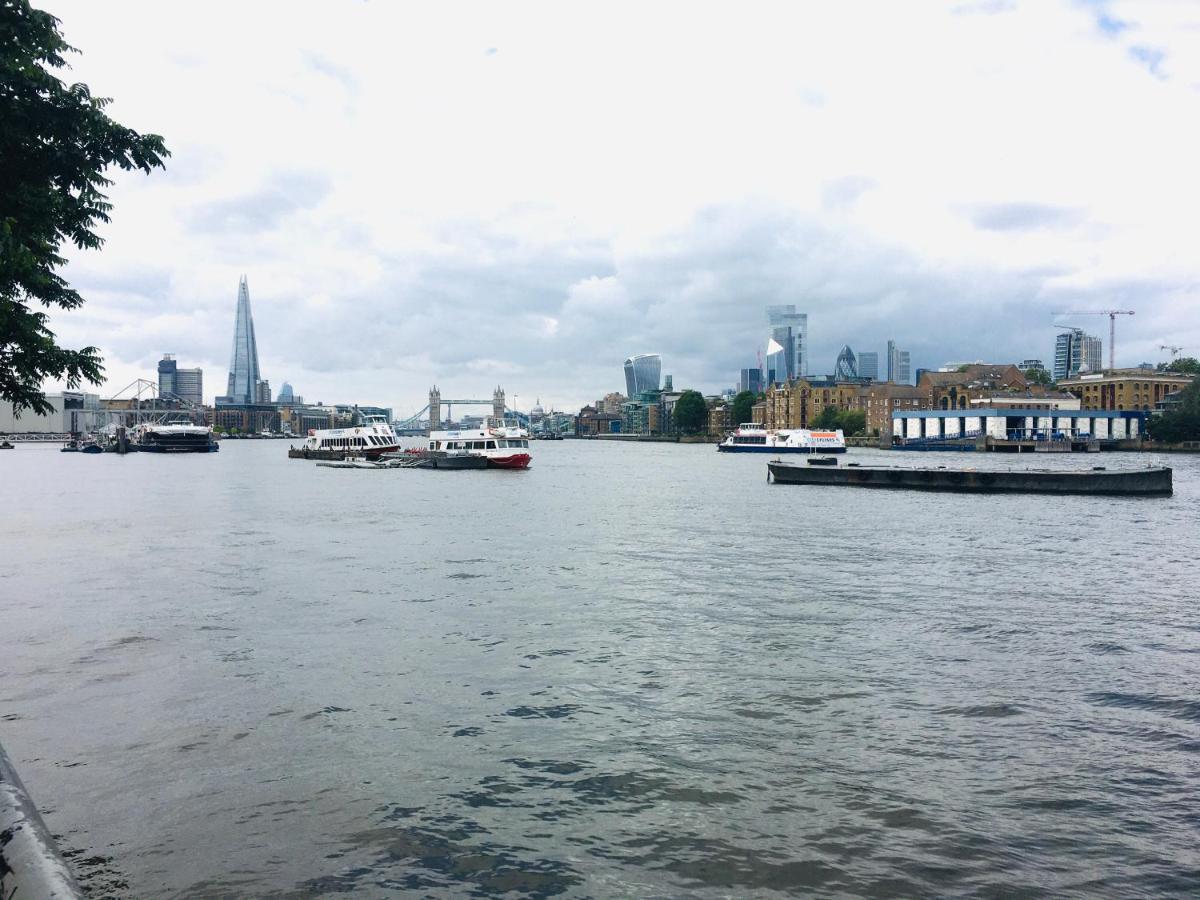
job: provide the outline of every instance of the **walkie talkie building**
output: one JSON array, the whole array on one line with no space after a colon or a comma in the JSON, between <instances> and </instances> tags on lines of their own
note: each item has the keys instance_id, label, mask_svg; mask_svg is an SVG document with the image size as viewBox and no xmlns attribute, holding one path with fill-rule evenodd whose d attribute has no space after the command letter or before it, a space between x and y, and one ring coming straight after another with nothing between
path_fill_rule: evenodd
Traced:
<instances>
[{"instance_id":1,"label":"walkie talkie building","mask_svg":"<svg viewBox=\"0 0 1200 900\"><path fill-rule=\"evenodd\" d=\"M660 389L661 369L661 357L657 354L640 354L628 358L624 364L624 370L628 397L634 400L642 391L656 391Z\"/></svg>"}]
</instances>

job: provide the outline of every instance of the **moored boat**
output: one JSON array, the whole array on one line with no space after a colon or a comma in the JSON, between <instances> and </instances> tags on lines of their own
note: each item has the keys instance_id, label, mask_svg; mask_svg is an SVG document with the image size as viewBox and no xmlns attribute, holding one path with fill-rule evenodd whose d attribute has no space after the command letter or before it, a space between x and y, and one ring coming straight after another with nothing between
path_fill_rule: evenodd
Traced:
<instances>
[{"instance_id":1,"label":"moored boat","mask_svg":"<svg viewBox=\"0 0 1200 900\"><path fill-rule=\"evenodd\" d=\"M743 423L716 446L719 452L816 453L843 453L847 450L842 430L827 431L804 429L770 429L756 423Z\"/></svg>"},{"instance_id":2,"label":"moored boat","mask_svg":"<svg viewBox=\"0 0 1200 900\"><path fill-rule=\"evenodd\" d=\"M427 450L434 453L464 451L476 456L485 457L488 468L515 469L527 469L532 458L529 452L529 434L517 422L499 419L489 419L484 428L441 431L431 431L428 438Z\"/></svg>"},{"instance_id":3,"label":"moored boat","mask_svg":"<svg viewBox=\"0 0 1200 900\"><path fill-rule=\"evenodd\" d=\"M129 438L129 448L141 452L174 453L201 453L216 452L219 448L212 435L212 430L209 426L180 423L140 423L132 428ZM82 452L89 452L85 446Z\"/></svg>"},{"instance_id":4,"label":"moored boat","mask_svg":"<svg viewBox=\"0 0 1200 900\"><path fill-rule=\"evenodd\" d=\"M768 478L778 484L800 484L814 486L846 486L887 489L983 493L1028 493L1130 496L1163 496L1172 494L1172 469L1168 467L1148 467L1136 469L1109 469L1102 467L1073 470L1029 469L994 470L935 468L912 468L850 464L846 466L812 468L773 460L768 465Z\"/></svg>"},{"instance_id":5,"label":"moored boat","mask_svg":"<svg viewBox=\"0 0 1200 900\"><path fill-rule=\"evenodd\" d=\"M289 451L289 457L314 459L337 460L352 456L363 456L374 460L383 454L401 450L399 441L385 416L366 416L362 424L344 428L310 430L302 446Z\"/></svg>"}]
</instances>

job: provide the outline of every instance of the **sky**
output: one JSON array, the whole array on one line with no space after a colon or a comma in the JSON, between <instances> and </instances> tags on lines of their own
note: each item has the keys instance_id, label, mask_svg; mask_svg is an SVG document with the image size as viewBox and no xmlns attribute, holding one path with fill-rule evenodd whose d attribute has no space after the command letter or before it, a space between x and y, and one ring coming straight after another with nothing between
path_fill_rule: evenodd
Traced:
<instances>
[{"instance_id":1,"label":"sky","mask_svg":"<svg viewBox=\"0 0 1200 900\"><path fill-rule=\"evenodd\" d=\"M124 126L163 135L172 154L165 171L116 175L103 251L70 252L66 276L88 301L82 309L53 315L52 327L66 346L98 345L107 361L106 397L154 371L163 352L204 370L206 399L225 391L240 275L248 277L263 377L313 401L391 406L400 417L418 411L436 382L445 398L488 398L499 384L513 406L572 409L624 387L622 361L634 353L659 352L676 385L713 393L730 386L766 346L766 305L792 303L809 317L811 374L831 373L841 345L882 354L889 339L912 352L913 368L959 361L1051 360L1057 322L1081 325L1109 342L1107 316L1055 316L1063 310L1134 309L1117 320L1117 365L1170 359L1165 343L1200 356L1200 258L1195 243L1200 202L1200 5L1171 2L1061 2L565 3L219 2L201 3L46 1L76 53L63 79L86 82Z\"/></svg>"}]
</instances>

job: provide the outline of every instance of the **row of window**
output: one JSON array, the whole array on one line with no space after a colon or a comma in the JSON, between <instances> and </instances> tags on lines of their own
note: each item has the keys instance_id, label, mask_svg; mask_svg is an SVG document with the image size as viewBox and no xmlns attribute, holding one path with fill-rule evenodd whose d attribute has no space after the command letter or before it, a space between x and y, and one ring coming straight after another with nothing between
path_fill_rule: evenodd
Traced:
<instances>
[{"instance_id":1,"label":"row of window","mask_svg":"<svg viewBox=\"0 0 1200 900\"><path fill-rule=\"evenodd\" d=\"M522 448L528 448L528 440L500 440L450 441L444 442L444 450L472 450ZM438 450L437 441L429 441L429 450Z\"/></svg>"},{"instance_id":2,"label":"row of window","mask_svg":"<svg viewBox=\"0 0 1200 900\"><path fill-rule=\"evenodd\" d=\"M363 448L369 445L382 446L388 446L388 442L382 438L375 435L368 435L364 437L360 436L344 438L322 438L321 448L349 449L354 448Z\"/></svg>"}]
</instances>

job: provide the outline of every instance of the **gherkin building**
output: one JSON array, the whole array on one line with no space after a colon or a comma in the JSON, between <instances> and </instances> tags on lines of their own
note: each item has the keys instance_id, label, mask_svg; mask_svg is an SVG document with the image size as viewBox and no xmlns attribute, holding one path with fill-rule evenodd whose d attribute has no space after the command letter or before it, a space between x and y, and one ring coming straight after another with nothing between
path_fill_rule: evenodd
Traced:
<instances>
[{"instance_id":1,"label":"gherkin building","mask_svg":"<svg viewBox=\"0 0 1200 900\"><path fill-rule=\"evenodd\" d=\"M849 346L844 345L837 358L834 374L836 381L852 381L858 379L857 361L855 355Z\"/></svg>"}]
</instances>

